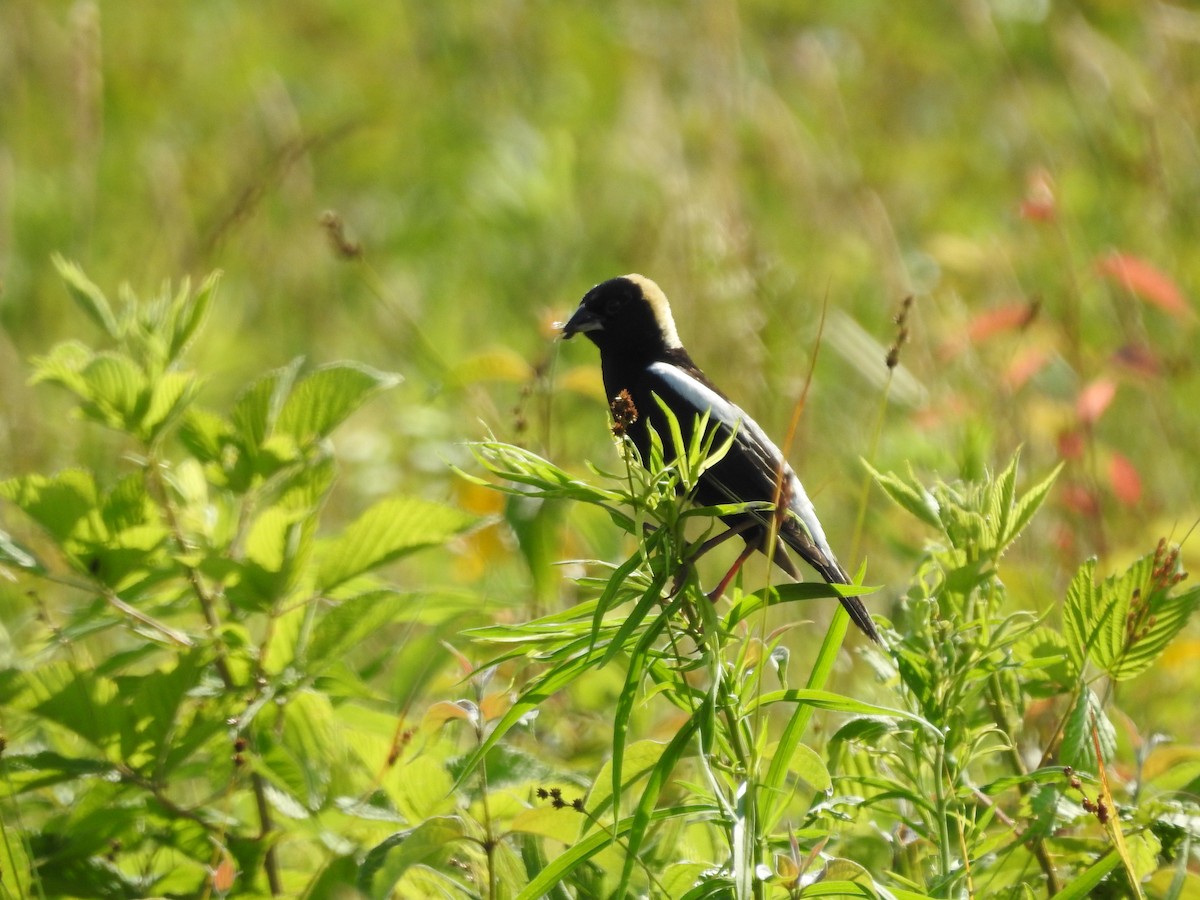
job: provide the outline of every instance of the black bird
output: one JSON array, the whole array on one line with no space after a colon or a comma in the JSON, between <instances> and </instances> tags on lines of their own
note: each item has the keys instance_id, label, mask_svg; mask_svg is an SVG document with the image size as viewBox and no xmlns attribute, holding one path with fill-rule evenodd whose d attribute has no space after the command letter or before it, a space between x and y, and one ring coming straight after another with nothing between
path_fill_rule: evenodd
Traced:
<instances>
[{"instance_id":1,"label":"black bird","mask_svg":"<svg viewBox=\"0 0 1200 900\"><path fill-rule=\"evenodd\" d=\"M725 396L696 366L679 339L666 296L654 282L640 275L633 274L604 281L588 291L562 331L564 339L582 332L600 349L604 385L615 415L619 414L644 463L650 456L649 422L664 439L664 453L672 459L667 419L652 396L656 394L677 418L686 444L700 414L709 413L709 428L716 431L714 446L722 446L732 432L735 440L723 459L701 475L694 498L702 506L754 501L778 502L788 513L779 518L774 562L796 580L800 574L782 545L793 549L829 583L850 585L851 579L835 557L804 488L783 455L754 420ZM730 530L708 542L713 544L736 534L744 539L747 546L714 594L721 593L744 560L755 550L764 552L774 513L768 509L723 517ZM881 640L868 612L858 597L839 598L855 624L874 641ZM621 397L633 403L636 419L620 410Z\"/></svg>"}]
</instances>

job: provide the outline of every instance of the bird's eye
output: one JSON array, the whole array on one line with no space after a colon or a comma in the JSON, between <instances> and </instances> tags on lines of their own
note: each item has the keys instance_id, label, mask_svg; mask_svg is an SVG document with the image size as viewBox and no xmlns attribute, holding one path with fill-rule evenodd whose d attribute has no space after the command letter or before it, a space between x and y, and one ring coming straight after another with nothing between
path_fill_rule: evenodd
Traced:
<instances>
[{"instance_id":1,"label":"bird's eye","mask_svg":"<svg viewBox=\"0 0 1200 900\"><path fill-rule=\"evenodd\" d=\"M619 310L621 306L621 299L618 297L610 297L604 302L603 313L606 316L614 316Z\"/></svg>"}]
</instances>

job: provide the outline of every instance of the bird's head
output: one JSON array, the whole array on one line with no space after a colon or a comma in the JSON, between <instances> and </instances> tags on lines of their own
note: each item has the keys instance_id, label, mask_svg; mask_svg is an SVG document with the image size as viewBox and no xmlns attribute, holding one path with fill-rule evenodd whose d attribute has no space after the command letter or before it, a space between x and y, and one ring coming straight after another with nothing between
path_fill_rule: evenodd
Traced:
<instances>
[{"instance_id":1,"label":"bird's head","mask_svg":"<svg viewBox=\"0 0 1200 900\"><path fill-rule=\"evenodd\" d=\"M579 333L585 334L601 351L648 359L660 359L667 351L681 349L682 345L678 337L668 301L661 289L651 280L636 273L601 282L585 294L578 308L562 329L562 336L568 339Z\"/></svg>"}]
</instances>

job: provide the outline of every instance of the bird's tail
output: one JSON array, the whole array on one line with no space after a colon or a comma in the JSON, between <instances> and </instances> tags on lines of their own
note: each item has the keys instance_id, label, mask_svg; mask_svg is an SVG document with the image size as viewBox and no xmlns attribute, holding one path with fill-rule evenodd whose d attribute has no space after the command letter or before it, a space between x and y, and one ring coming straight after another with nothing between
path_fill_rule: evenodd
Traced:
<instances>
[{"instance_id":1,"label":"bird's tail","mask_svg":"<svg viewBox=\"0 0 1200 900\"><path fill-rule=\"evenodd\" d=\"M806 560L823 578L827 583L850 585L854 583L848 574L831 554L812 552L818 548L810 546L803 548L809 552L803 553ZM839 597L839 601L857 627L874 642L882 645L882 640L867 609L858 597ZM785 536L781 534L774 558L777 564L795 578L799 579L800 575L784 550Z\"/></svg>"}]
</instances>

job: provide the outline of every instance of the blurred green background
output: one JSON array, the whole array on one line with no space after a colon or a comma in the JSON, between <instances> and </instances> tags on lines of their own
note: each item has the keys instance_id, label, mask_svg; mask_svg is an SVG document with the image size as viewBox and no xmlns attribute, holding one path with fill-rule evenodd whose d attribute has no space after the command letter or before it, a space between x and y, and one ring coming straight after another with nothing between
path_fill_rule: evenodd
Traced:
<instances>
[{"instance_id":1,"label":"blurred green background","mask_svg":"<svg viewBox=\"0 0 1200 900\"><path fill-rule=\"evenodd\" d=\"M457 482L446 463L470 464L463 443L492 432L582 471L586 459L614 469L594 348L553 342L553 327L594 282L635 270L656 279L672 299L681 333L697 361L772 433L784 434L818 346L818 363L791 455L847 565L868 559L868 582L890 585L874 602L883 613L907 581L923 535L872 493L862 542L852 547L866 456L881 470L907 465L949 479L1001 464L1021 445L1027 480L1067 461L1053 498L1006 571L1015 603L1052 612L1077 564L1096 553L1107 572L1166 537L1183 541L1200 515L1195 302L1200 284L1200 9L1193 4L1003 0L921 3L647 2L202 2L111 3L4 0L0 15L0 475L121 462L105 436L64 419L65 397L27 386L26 358L74 335L93 339L49 262L54 251L76 260L111 294L122 281L149 295L166 279L224 270L221 295L195 361L211 378L205 401L220 406L248 377L303 355L313 363L349 358L404 375L406 384L358 415L339 437L346 519L380 493L402 489L494 512L497 501ZM406 563L405 579L473 585L486 615L530 604L530 578L499 526L446 553ZM1195 691L1200 643L1182 639L1161 670L1174 684L1145 685L1145 727L1200 737L1193 715L1180 720L1177 690ZM553 558L616 555L609 523L566 519ZM916 297L894 380L883 363L905 297ZM362 256L337 251L320 219L333 210ZM1184 543L1184 559L1196 567L1195 539Z\"/></svg>"}]
</instances>

